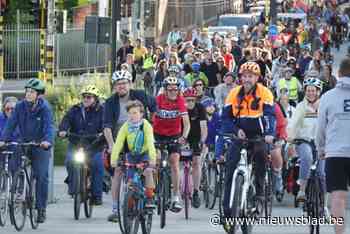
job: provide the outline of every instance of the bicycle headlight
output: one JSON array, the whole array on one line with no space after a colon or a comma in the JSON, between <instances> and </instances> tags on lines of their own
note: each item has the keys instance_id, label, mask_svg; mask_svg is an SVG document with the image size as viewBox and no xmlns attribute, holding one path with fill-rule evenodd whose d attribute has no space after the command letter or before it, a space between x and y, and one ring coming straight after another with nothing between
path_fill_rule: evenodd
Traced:
<instances>
[{"instance_id":1,"label":"bicycle headlight","mask_svg":"<svg viewBox=\"0 0 350 234\"><path fill-rule=\"evenodd\" d=\"M75 154L74 156L74 160L79 163L83 163L85 160L85 154L83 150L84 149L79 149Z\"/></svg>"},{"instance_id":2,"label":"bicycle headlight","mask_svg":"<svg viewBox=\"0 0 350 234\"><path fill-rule=\"evenodd\" d=\"M163 160L162 163L162 167L166 167L167 165L167 160Z\"/></svg>"}]
</instances>

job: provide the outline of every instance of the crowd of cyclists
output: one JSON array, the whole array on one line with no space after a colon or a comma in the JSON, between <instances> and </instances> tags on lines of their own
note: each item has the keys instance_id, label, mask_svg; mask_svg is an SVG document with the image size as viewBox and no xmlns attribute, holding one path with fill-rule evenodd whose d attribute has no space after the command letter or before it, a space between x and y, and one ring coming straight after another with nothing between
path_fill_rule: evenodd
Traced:
<instances>
[{"instance_id":1,"label":"crowd of cyclists","mask_svg":"<svg viewBox=\"0 0 350 234\"><path fill-rule=\"evenodd\" d=\"M91 171L93 204L97 206L103 204L104 173L107 168L111 177L112 209L107 221L119 222L118 210L122 173L121 162L133 160L142 162L147 161L148 165L144 172L145 182L146 208L155 209L156 182L154 178L159 164L159 153L155 146L156 142L174 142L168 149L172 184L171 211L178 212L183 209L180 192L180 160L183 147L188 144L192 151L192 172L193 184L192 207L199 208L202 202L199 193L201 188L202 160L209 151L214 154L213 163L225 163L225 185L223 202L224 216L230 216L229 201L233 173L240 159L241 140L263 137L265 141L251 145L256 175L256 201L264 199L264 178L267 160L271 157L274 180L274 190L277 200L282 199L285 187L283 168L290 157L298 157L300 161L298 184L300 188L296 196L296 201L305 201L306 182L314 159L310 144L304 143L294 146L294 140L299 139L316 143L321 156L330 152L331 164L321 160L318 169L324 193L347 189L349 182L349 160L337 161L336 157L349 157L348 132L341 128L349 125L345 118L331 116L322 120L323 127L320 131L320 115L327 116L329 110L342 107L325 100L320 101L321 96L331 96L330 89L339 92L339 97L332 93L333 102L344 101L344 108L333 114L349 112L348 78L337 79L334 75L331 47L339 48L340 44L348 40L348 17L330 4L313 10L306 21L295 20L279 21L277 25L281 34L290 35L289 39L279 43L269 36L267 23L261 21L253 25L246 25L237 32L221 35L216 33L210 38L206 27L188 34L181 33L176 25L169 35L165 46L143 45L142 39L135 40L127 39L117 53L117 69L112 76L113 94L106 100L102 100L102 95L96 86L90 84L81 90L81 101L68 110L58 126L57 137L67 137L69 141L66 158L68 192L71 196L74 191L72 156L78 142L74 135L103 136L99 144L94 144L88 151ZM48 187L49 149L54 144L55 130L52 111L49 104L45 99L45 85L40 79L30 79L25 86L25 99L18 101L14 96L4 99L0 118L1 146L10 141L39 142L41 147L33 147L30 152L32 166L37 177L36 194L39 224L45 222ZM344 217L346 195L340 191L332 202L332 215L339 217ZM338 76L350 78L349 60L345 59L340 66ZM232 133L237 137L226 152L223 133ZM326 131L329 118L340 118L339 122L332 123L342 135ZM18 166L17 158L13 157L10 168L14 172ZM345 233L344 227L337 227L337 234ZM324 216L330 215L325 201ZM325 144L335 144L330 149L324 148ZM333 137L338 140L334 143L329 143ZM341 24L337 19L347 21ZM339 144L347 145L344 149ZM336 170L343 166L343 171Z\"/></svg>"}]
</instances>

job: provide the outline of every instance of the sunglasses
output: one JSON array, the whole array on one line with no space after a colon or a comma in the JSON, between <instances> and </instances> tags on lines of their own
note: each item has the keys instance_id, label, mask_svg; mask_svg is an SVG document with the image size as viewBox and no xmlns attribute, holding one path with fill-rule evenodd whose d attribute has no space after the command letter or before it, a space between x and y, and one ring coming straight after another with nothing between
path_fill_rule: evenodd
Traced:
<instances>
[{"instance_id":1,"label":"sunglasses","mask_svg":"<svg viewBox=\"0 0 350 234\"><path fill-rule=\"evenodd\" d=\"M167 89L168 92L176 92L180 89L175 88L173 89Z\"/></svg>"},{"instance_id":2,"label":"sunglasses","mask_svg":"<svg viewBox=\"0 0 350 234\"><path fill-rule=\"evenodd\" d=\"M193 103L197 101L194 99L186 99L186 102L192 102Z\"/></svg>"},{"instance_id":3,"label":"sunglasses","mask_svg":"<svg viewBox=\"0 0 350 234\"><path fill-rule=\"evenodd\" d=\"M14 109L14 107L7 107L3 110L5 110L5 112L13 111Z\"/></svg>"}]
</instances>

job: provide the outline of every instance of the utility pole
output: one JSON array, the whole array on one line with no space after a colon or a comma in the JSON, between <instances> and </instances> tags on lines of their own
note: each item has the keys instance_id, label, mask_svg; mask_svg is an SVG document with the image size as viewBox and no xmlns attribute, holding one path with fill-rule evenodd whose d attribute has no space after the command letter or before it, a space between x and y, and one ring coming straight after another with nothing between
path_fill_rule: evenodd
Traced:
<instances>
[{"instance_id":1,"label":"utility pole","mask_svg":"<svg viewBox=\"0 0 350 234\"><path fill-rule=\"evenodd\" d=\"M120 0L111 0L111 16L112 20L111 25L111 55L109 67L110 68L109 71L111 76L116 69L116 53L117 31L116 33L117 27L117 20L120 20L121 16L120 15L121 8L121 4Z\"/></svg>"},{"instance_id":2,"label":"utility pole","mask_svg":"<svg viewBox=\"0 0 350 234\"><path fill-rule=\"evenodd\" d=\"M46 4L47 6L46 0L40 0L40 18L39 22L40 34L40 65L39 78L43 80L46 80L45 62L46 40L46 26L47 28L46 19Z\"/></svg>"},{"instance_id":3,"label":"utility pole","mask_svg":"<svg viewBox=\"0 0 350 234\"><path fill-rule=\"evenodd\" d=\"M275 0L270 0L270 12L269 17L270 15L270 21L272 24L276 24L277 18L277 1Z\"/></svg>"},{"instance_id":4,"label":"utility pole","mask_svg":"<svg viewBox=\"0 0 350 234\"><path fill-rule=\"evenodd\" d=\"M2 9L2 5L0 2L0 81L1 83L4 79L4 64L3 47L3 38L4 30L3 15L4 9Z\"/></svg>"},{"instance_id":5,"label":"utility pole","mask_svg":"<svg viewBox=\"0 0 350 234\"><path fill-rule=\"evenodd\" d=\"M47 19L48 25L47 29L48 29L47 41L46 50L46 65L47 77L47 81L53 83L54 79L54 35L55 27L54 20L55 16L54 12L55 8L55 0L48 0L47 15Z\"/></svg>"}]
</instances>

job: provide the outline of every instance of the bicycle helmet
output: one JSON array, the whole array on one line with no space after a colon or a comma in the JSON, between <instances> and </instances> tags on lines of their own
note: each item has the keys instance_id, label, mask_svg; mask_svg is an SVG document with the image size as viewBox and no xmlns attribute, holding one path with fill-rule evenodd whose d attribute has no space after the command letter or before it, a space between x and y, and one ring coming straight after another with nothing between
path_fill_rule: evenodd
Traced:
<instances>
[{"instance_id":1,"label":"bicycle helmet","mask_svg":"<svg viewBox=\"0 0 350 234\"><path fill-rule=\"evenodd\" d=\"M303 86L305 90L307 86L313 86L319 89L320 90L322 90L322 84L321 80L317 79L318 78L308 77L310 78L306 78L303 82Z\"/></svg>"},{"instance_id":2,"label":"bicycle helmet","mask_svg":"<svg viewBox=\"0 0 350 234\"><path fill-rule=\"evenodd\" d=\"M200 63L192 63L192 65L191 66L193 71L195 72L199 72L200 68Z\"/></svg>"},{"instance_id":3,"label":"bicycle helmet","mask_svg":"<svg viewBox=\"0 0 350 234\"><path fill-rule=\"evenodd\" d=\"M180 71L179 67L176 65L171 65L168 69L169 74L173 74L177 75Z\"/></svg>"},{"instance_id":4,"label":"bicycle helmet","mask_svg":"<svg viewBox=\"0 0 350 234\"><path fill-rule=\"evenodd\" d=\"M190 87L190 88L185 89L184 93L183 91L183 96L186 97L193 97L197 98L197 93L196 89Z\"/></svg>"},{"instance_id":5,"label":"bicycle helmet","mask_svg":"<svg viewBox=\"0 0 350 234\"><path fill-rule=\"evenodd\" d=\"M84 87L82 91L81 90L81 95L88 94L96 96L94 97L98 97L100 96L100 92L98 88L94 85L89 85L85 87Z\"/></svg>"},{"instance_id":6,"label":"bicycle helmet","mask_svg":"<svg viewBox=\"0 0 350 234\"><path fill-rule=\"evenodd\" d=\"M130 81L132 81L132 74L131 76L130 72L123 70L118 70L120 71L115 71L112 76L112 82L114 83L120 80L125 80L123 79Z\"/></svg>"},{"instance_id":7,"label":"bicycle helmet","mask_svg":"<svg viewBox=\"0 0 350 234\"><path fill-rule=\"evenodd\" d=\"M25 89L28 88L30 88L36 91L40 94L44 94L45 92L45 85L43 81L39 79L35 78L33 78L29 80L25 85Z\"/></svg>"},{"instance_id":8,"label":"bicycle helmet","mask_svg":"<svg viewBox=\"0 0 350 234\"><path fill-rule=\"evenodd\" d=\"M260 68L258 64L254 62L247 62L245 63L240 67L239 74L241 74L246 71L251 72L259 76L261 76L261 72Z\"/></svg>"},{"instance_id":9,"label":"bicycle helmet","mask_svg":"<svg viewBox=\"0 0 350 234\"><path fill-rule=\"evenodd\" d=\"M163 87L165 88L169 85L175 85L179 86L180 84L180 83L176 77L172 76L170 76L166 77L163 81Z\"/></svg>"},{"instance_id":10,"label":"bicycle helmet","mask_svg":"<svg viewBox=\"0 0 350 234\"><path fill-rule=\"evenodd\" d=\"M216 104L214 100L214 99L208 97L208 98L203 99L201 102L202 106L205 108L209 107L210 106L216 106Z\"/></svg>"}]
</instances>

